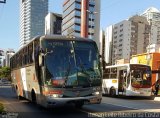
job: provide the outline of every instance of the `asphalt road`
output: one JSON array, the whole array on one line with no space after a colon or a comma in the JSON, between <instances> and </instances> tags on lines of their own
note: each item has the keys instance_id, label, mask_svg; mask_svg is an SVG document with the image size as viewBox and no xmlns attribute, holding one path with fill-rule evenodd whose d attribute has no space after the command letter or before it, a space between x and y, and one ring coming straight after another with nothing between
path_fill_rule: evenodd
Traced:
<instances>
[{"instance_id":1,"label":"asphalt road","mask_svg":"<svg viewBox=\"0 0 160 118\"><path fill-rule=\"evenodd\" d=\"M76 109L73 105L69 105L60 107L57 107L53 109L47 110L49 109L42 108L26 100L20 100L22 101L17 100L15 94L12 90L10 86L0 86L0 100L4 105L7 112L7 116L5 113L5 117L10 116L11 117L26 118L55 118L83 118L94 118L105 117L110 118L121 117L125 118L132 117L136 117L143 118L141 117L152 118L154 117L159 118L160 116L160 101L155 101L150 99L144 98L131 97L129 98L119 98L103 97L102 103L101 104L91 105L86 105L81 109ZM4 115L1 115L0 117L4 117Z\"/></svg>"}]
</instances>

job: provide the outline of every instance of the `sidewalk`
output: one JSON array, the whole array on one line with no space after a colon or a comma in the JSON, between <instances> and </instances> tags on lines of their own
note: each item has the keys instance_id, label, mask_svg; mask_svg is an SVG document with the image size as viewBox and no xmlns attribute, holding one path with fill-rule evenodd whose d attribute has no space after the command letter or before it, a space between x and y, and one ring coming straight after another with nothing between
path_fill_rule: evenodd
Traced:
<instances>
[{"instance_id":1,"label":"sidewalk","mask_svg":"<svg viewBox=\"0 0 160 118\"><path fill-rule=\"evenodd\" d=\"M158 101L160 101L160 95L153 95L151 96L153 100Z\"/></svg>"}]
</instances>

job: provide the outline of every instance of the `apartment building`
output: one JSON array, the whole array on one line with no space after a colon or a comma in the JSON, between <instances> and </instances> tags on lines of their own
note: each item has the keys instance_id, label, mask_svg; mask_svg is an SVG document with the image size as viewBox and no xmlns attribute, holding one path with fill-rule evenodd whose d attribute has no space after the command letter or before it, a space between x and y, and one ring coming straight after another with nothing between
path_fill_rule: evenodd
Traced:
<instances>
[{"instance_id":1,"label":"apartment building","mask_svg":"<svg viewBox=\"0 0 160 118\"><path fill-rule=\"evenodd\" d=\"M48 13L48 14L45 18L45 34L51 35L56 34L57 35L61 35L62 33L62 15L61 14L53 13Z\"/></svg>"},{"instance_id":2,"label":"apartment building","mask_svg":"<svg viewBox=\"0 0 160 118\"><path fill-rule=\"evenodd\" d=\"M20 47L22 47L34 37L38 35L44 35L45 33L45 16L47 15L48 11L48 0L20 0Z\"/></svg>"},{"instance_id":3,"label":"apartment building","mask_svg":"<svg viewBox=\"0 0 160 118\"><path fill-rule=\"evenodd\" d=\"M99 40L100 22L100 0L65 0L63 6L63 13L62 30L62 34L65 35L79 36L80 37L88 38L92 39L96 41L99 48Z\"/></svg>"},{"instance_id":4,"label":"apartment building","mask_svg":"<svg viewBox=\"0 0 160 118\"><path fill-rule=\"evenodd\" d=\"M146 33L150 31L150 27L149 23L145 17L143 16L135 15L126 20L124 20L112 26L107 27L106 32L106 43L105 47L106 61L111 64L115 64L117 59L118 60L123 59L128 61L129 62L131 56L133 55L142 53L147 52L146 47L148 46L149 42L149 33Z\"/></svg>"},{"instance_id":5,"label":"apartment building","mask_svg":"<svg viewBox=\"0 0 160 118\"><path fill-rule=\"evenodd\" d=\"M157 52L157 48L159 48L160 40L160 11L157 9L153 7L151 7L149 8L142 13L141 15L146 17L148 21L151 26L151 31L149 33L150 37L150 41L148 42L150 42L147 48L147 52Z\"/></svg>"}]
</instances>

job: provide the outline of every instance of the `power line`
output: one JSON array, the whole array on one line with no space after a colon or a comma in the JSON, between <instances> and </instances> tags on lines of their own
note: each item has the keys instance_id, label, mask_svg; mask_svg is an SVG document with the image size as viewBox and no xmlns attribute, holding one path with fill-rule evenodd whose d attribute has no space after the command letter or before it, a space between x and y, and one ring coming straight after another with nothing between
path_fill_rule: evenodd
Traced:
<instances>
[{"instance_id":1,"label":"power line","mask_svg":"<svg viewBox=\"0 0 160 118\"><path fill-rule=\"evenodd\" d=\"M0 3L6 3L6 0L2 0L4 1L0 1Z\"/></svg>"},{"instance_id":2,"label":"power line","mask_svg":"<svg viewBox=\"0 0 160 118\"><path fill-rule=\"evenodd\" d=\"M2 9L0 9L0 21L2 17L3 16L4 6L5 5L2 5Z\"/></svg>"},{"instance_id":3,"label":"power line","mask_svg":"<svg viewBox=\"0 0 160 118\"><path fill-rule=\"evenodd\" d=\"M115 1L107 5L108 6L101 7L101 11L106 10L106 9L118 4L122 1L120 0L116 0L118 1Z\"/></svg>"}]
</instances>

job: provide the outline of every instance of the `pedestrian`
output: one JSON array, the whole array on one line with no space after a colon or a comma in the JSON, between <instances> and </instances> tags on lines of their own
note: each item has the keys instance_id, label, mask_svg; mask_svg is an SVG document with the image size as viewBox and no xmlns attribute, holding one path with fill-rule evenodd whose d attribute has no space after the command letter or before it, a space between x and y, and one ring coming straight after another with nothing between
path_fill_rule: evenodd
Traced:
<instances>
[{"instance_id":1,"label":"pedestrian","mask_svg":"<svg viewBox=\"0 0 160 118\"><path fill-rule=\"evenodd\" d=\"M159 79L155 82L154 87L155 85L155 93L153 94L158 95L159 88L160 84L160 79Z\"/></svg>"}]
</instances>

